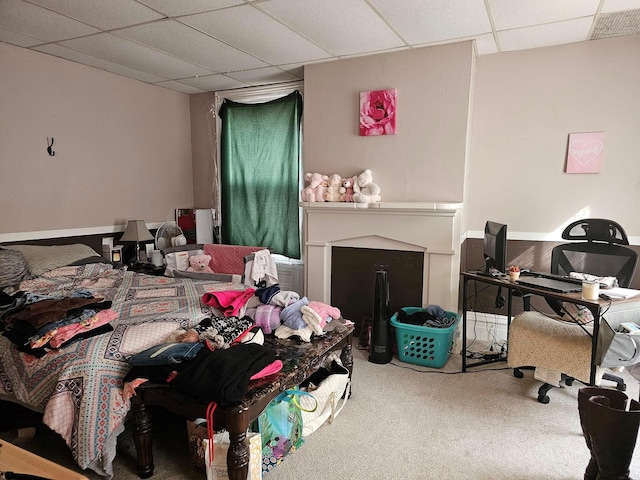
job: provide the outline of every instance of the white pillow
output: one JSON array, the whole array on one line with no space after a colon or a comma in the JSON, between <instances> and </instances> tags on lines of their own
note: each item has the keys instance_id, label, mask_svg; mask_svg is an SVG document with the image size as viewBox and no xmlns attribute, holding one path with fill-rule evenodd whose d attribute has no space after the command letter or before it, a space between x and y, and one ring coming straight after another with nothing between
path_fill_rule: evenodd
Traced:
<instances>
[{"instance_id":1,"label":"white pillow","mask_svg":"<svg viewBox=\"0 0 640 480\"><path fill-rule=\"evenodd\" d=\"M76 243L77 244L65 245L44 246L34 245L7 245L2 247L21 252L30 272L32 276L39 276L46 272L72 263L89 257L100 256L97 252L87 245Z\"/></svg>"}]
</instances>

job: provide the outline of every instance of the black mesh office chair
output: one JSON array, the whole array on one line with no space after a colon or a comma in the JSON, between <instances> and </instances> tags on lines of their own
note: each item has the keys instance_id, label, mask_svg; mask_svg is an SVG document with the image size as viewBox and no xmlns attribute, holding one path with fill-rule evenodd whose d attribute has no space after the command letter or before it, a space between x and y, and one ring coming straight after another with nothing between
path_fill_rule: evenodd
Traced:
<instances>
[{"instance_id":1,"label":"black mesh office chair","mask_svg":"<svg viewBox=\"0 0 640 480\"><path fill-rule=\"evenodd\" d=\"M552 251L551 274L567 275L571 272L582 272L601 277L613 276L617 278L620 287L626 287L630 285L638 263L638 253L624 245L629 245L626 231L616 222L605 219L584 219L572 223L563 230L562 238L573 242L557 245ZM541 322L536 328L538 334L544 333L545 322L555 322L549 326L554 335L562 334L555 320L541 316L535 320ZM547 393L553 386L545 382L538 391L538 402L549 403ZM553 299L546 299L551 308L562 318L566 315L561 303ZM626 386L621 378L605 372L601 378L616 382L618 390L625 390ZM567 385L571 385L575 379L571 376L563 373L561 379ZM513 371L515 377L523 378L522 368L536 368L535 367L516 367ZM509 346L511 355L511 335L517 336L518 332L510 332ZM590 340L581 344L590 346ZM576 337L575 331L570 335ZM517 321L513 326L518 328Z\"/></svg>"}]
</instances>

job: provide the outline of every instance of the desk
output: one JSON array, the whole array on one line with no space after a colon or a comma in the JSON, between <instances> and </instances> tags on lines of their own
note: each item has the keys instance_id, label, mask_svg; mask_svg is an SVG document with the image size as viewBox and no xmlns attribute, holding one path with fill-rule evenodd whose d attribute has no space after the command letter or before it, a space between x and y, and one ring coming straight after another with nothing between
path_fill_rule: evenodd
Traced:
<instances>
[{"instance_id":1,"label":"desk","mask_svg":"<svg viewBox=\"0 0 640 480\"><path fill-rule=\"evenodd\" d=\"M512 301L514 291L522 295L527 294L557 299L562 302L568 302L584 306L590 310L594 318L591 357L590 384L594 386L596 378L596 353L600 322L602 312L612 306L635 304L640 310L640 297L622 299L590 301L582 298L581 292L567 293L556 292L541 288L512 282L507 277L499 278L482 275L472 272L463 272L463 296L462 369L463 373L468 368L506 360L505 358L501 358L476 362L469 364L466 357L467 343L467 318L468 286L469 282L478 282L501 287L507 291L507 337L512 315Z\"/></svg>"},{"instance_id":2,"label":"desk","mask_svg":"<svg viewBox=\"0 0 640 480\"><path fill-rule=\"evenodd\" d=\"M252 384L243 402L225 407L219 407L214 411L215 426L229 430L230 443L227 458L229 476L231 480L247 479L249 459L249 447L246 442L246 433L249 426L279 393L300 383L323 365L324 359L333 351L341 351L341 359L345 367L352 371L353 363L351 346L353 338L353 325L344 332L340 333L333 331L321 337L316 337L309 343L291 339L278 339L272 335L265 336L265 344L275 349L278 356L283 361L283 367L277 378L263 384L259 383ZM131 399L135 421L135 428L133 434L136 447L138 464L137 473L142 478L150 478L154 470L152 449L151 418L146 407L150 405L157 405L191 420L198 418L206 418L207 405L186 401L184 397L176 396L169 385L144 383L136 389L136 395Z\"/></svg>"}]
</instances>

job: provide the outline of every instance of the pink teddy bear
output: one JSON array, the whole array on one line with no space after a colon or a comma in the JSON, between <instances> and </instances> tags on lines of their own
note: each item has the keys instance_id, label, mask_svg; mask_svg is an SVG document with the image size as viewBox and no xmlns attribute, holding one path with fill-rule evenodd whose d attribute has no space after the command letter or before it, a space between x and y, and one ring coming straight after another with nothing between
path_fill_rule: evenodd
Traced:
<instances>
[{"instance_id":1,"label":"pink teddy bear","mask_svg":"<svg viewBox=\"0 0 640 480\"><path fill-rule=\"evenodd\" d=\"M354 191L353 188L354 182L354 178L344 178L342 182L342 186L340 189L340 202L353 202L353 195Z\"/></svg>"},{"instance_id":2,"label":"pink teddy bear","mask_svg":"<svg viewBox=\"0 0 640 480\"><path fill-rule=\"evenodd\" d=\"M194 255L189 257L189 261L190 265L186 270L190 272L207 273L214 273L209 264L212 258L210 255Z\"/></svg>"},{"instance_id":3,"label":"pink teddy bear","mask_svg":"<svg viewBox=\"0 0 640 480\"><path fill-rule=\"evenodd\" d=\"M304 177L305 181L309 183L301 192L301 198L303 202L324 202L325 200L324 195L327 189L329 176L318 173L306 173Z\"/></svg>"}]
</instances>

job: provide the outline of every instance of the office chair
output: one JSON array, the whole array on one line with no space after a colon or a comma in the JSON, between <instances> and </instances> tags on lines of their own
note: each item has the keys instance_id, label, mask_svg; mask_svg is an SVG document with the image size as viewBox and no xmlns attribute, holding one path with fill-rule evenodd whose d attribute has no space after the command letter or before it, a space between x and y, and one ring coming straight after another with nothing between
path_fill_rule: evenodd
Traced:
<instances>
[{"instance_id":1,"label":"office chair","mask_svg":"<svg viewBox=\"0 0 640 480\"><path fill-rule=\"evenodd\" d=\"M514 377L523 378L522 369L539 368L560 374L560 380L570 387L575 379L587 384L590 380L592 338L579 324L560 321L538 312L526 311L512 319L509 335L509 366L513 367ZM584 272L600 277L615 276L620 287L629 287L638 264L638 253L624 245L629 245L626 233L618 223L604 219L584 219L572 223L563 230L562 238L572 242L558 245L552 250L551 274L567 275L571 272ZM570 320L560 301L545 298L552 309L562 320ZM545 382L538 390L538 401L544 404L549 403L548 391L555 386ZM621 378L604 371L601 378L616 382L618 390L625 390L626 386ZM529 310L527 301L524 310Z\"/></svg>"}]
</instances>

